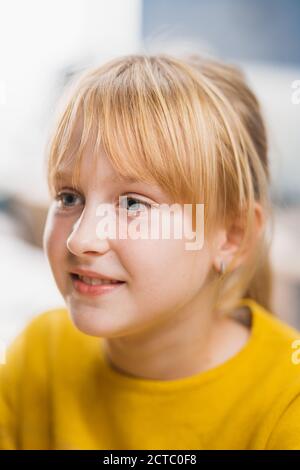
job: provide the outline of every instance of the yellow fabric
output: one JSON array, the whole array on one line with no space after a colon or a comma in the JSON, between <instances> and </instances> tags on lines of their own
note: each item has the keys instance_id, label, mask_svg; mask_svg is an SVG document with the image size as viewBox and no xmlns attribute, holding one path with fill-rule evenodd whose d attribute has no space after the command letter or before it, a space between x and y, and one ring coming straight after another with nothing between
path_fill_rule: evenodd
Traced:
<instances>
[{"instance_id":1,"label":"yellow fabric","mask_svg":"<svg viewBox=\"0 0 300 470\"><path fill-rule=\"evenodd\" d=\"M186 378L166 381L133 378L113 369L102 354L102 340L82 333L75 328L66 309L50 310L39 315L33 319L9 347L6 364L0 367L0 449L229 449L300 449L300 365L292 361L293 341L300 338L300 333L274 317L253 300L243 298L242 303L250 308L252 320L251 335L246 345L233 357L213 369Z\"/></svg>"}]
</instances>

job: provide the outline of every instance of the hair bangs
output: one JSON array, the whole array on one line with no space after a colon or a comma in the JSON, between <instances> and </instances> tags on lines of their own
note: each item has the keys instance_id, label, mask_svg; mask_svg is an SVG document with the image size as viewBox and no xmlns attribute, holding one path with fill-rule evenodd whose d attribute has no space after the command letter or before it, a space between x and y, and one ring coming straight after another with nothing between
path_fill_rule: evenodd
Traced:
<instances>
[{"instance_id":1,"label":"hair bangs","mask_svg":"<svg viewBox=\"0 0 300 470\"><path fill-rule=\"evenodd\" d=\"M193 99L182 84L183 80L166 80L166 71L162 72L158 67L153 69L137 61L129 62L121 71L116 60L115 66L108 70L104 67L103 74L99 68L97 78L91 73L82 77L65 109L52 142L49 159L49 186L54 188L54 182L59 176L60 171L70 167L74 169L73 182L77 189L79 183L80 165L83 151L92 151L94 158L103 150L120 176L160 185L177 202L195 203L204 201L205 178L201 179L205 172L192 164L201 165L199 142L192 137L199 134L199 124L193 117ZM195 197L195 187L199 188L198 197ZM198 157L190 158L194 153L198 153ZM206 133L204 128L202 135L205 140ZM202 201L200 201L200 187L202 191ZM202 123L206 120L202 115Z\"/></svg>"}]
</instances>

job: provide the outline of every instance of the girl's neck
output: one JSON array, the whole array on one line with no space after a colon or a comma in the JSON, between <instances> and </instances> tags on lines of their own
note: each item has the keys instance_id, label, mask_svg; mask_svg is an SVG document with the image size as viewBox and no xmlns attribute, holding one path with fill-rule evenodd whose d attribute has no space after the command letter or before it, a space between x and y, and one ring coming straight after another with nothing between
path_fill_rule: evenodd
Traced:
<instances>
[{"instance_id":1,"label":"girl's neck","mask_svg":"<svg viewBox=\"0 0 300 470\"><path fill-rule=\"evenodd\" d=\"M240 309L232 315L225 317L216 317L212 315L197 315L187 317L181 316L172 316L163 328L160 324L159 332L153 330L125 337L109 338L104 338L103 347L107 362L117 371L126 375L139 378L157 380L174 380L194 375L217 366L225 362L237 353L246 343L250 334L249 314L244 309Z\"/></svg>"}]
</instances>

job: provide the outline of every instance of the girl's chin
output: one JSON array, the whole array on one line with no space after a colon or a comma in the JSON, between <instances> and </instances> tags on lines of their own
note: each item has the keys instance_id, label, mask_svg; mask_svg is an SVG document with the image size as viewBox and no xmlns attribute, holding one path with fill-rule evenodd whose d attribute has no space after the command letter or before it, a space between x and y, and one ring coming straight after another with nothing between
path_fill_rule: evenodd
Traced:
<instances>
[{"instance_id":1,"label":"girl's chin","mask_svg":"<svg viewBox=\"0 0 300 470\"><path fill-rule=\"evenodd\" d=\"M69 309L71 319L75 327L83 333L91 336L102 337L116 337L122 335L122 326L116 324L116 316L106 310L106 312L101 312L100 308L84 307L77 306L72 305Z\"/></svg>"}]
</instances>

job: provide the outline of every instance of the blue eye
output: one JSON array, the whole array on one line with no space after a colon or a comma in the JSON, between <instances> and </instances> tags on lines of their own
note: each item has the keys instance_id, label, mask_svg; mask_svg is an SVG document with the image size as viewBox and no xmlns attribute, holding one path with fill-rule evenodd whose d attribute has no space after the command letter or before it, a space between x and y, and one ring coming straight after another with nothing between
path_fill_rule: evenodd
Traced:
<instances>
[{"instance_id":1,"label":"blue eye","mask_svg":"<svg viewBox=\"0 0 300 470\"><path fill-rule=\"evenodd\" d=\"M123 201L125 201L125 205L126 205L125 209L129 207L129 212L133 213L140 212L144 212L147 208L151 208L151 204L145 201L132 197L128 196L124 196L122 200L121 198L121 207L124 208L124 206L122 204ZM144 209L140 209L139 206L144 206Z\"/></svg>"},{"instance_id":2,"label":"blue eye","mask_svg":"<svg viewBox=\"0 0 300 470\"><path fill-rule=\"evenodd\" d=\"M55 198L56 202L57 200L59 204L59 207L63 209L70 208L74 207L74 205L72 203L73 199L79 199L81 198L77 195L71 192L60 192Z\"/></svg>"},{"instance_id":3,"label":"blue eye","mask_svg":"<svg viewBox=\"0 0 300 470\"><path fill-rule=\"evenodd\" d=\"M134 214L147 211L146 210L152 207L152 204L142 200L126 195L127 196L120 196L121 202L120 206L123 210L124 207L130 214ZM78 195L72 192L68 191L62 191L56 195L55 200L58 201L58 207L63 210L70 209L78 205L82 204L82 198Z\"/></svg>"}]
</instances>

